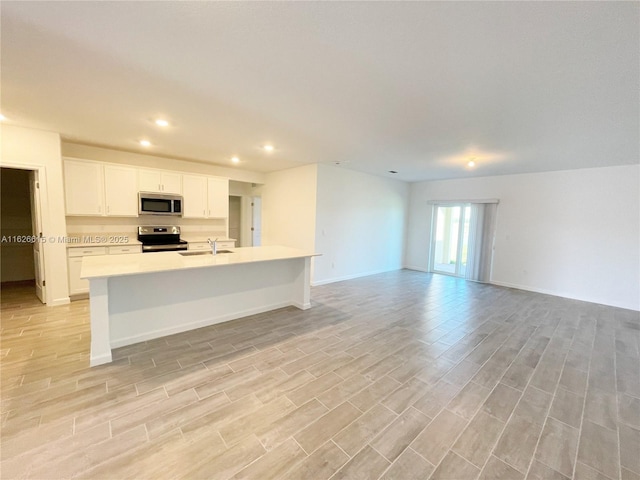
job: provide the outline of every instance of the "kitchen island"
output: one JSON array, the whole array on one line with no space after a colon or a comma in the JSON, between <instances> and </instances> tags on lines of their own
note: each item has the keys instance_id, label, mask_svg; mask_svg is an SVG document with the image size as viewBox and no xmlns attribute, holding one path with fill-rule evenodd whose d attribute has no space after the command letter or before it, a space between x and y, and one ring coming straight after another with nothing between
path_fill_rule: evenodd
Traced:
<instances>
[{"instance_id":1,"label":"kitchen island","mask_svg":"<svg viewBox=\"0 0 640 480\"><path fill-rule=\"evenodd\" d=\"M116 256L102 255L83 258L81 277L90 281L91 366L112 362L111 349L206 326L292 305L304 310L310 308L310 260L315 254L287 247L270 246L234 248L228 253L191 252L186 255L176 252L145 253Z\"/></svg>"}]
</instances>

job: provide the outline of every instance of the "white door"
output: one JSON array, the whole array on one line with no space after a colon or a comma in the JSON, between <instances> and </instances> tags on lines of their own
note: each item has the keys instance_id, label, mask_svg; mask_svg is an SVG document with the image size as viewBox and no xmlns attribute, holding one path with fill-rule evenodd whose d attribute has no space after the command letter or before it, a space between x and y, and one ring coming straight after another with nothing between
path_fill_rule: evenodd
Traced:
<instances>
[{"instance_id":1,"label":"white door","mask_svg":"<svg viewBox=\"0 0 640 480\"><path fill-rule=\"evenodd\" d=\"M159 171L139 169L139 173L138 182L139 182L138 187L139 191L148 192L162 192L161 178L161 174Z\"/></svg>"},{"instance_id":2,"label":"white door","mask_svg":"<svg viewBox=\"0 0 640 480\"><path fill-rule=\"evenodd\" d=\"M207 216L213 218L227 218L229 215L229 181L225 178L208 177L207 179L208 201L208 207Z\"/></svg>"},{"instance_id":3,"label":"white door","mask_svg":"<svg viewBox=\"0 0 640 480\"><path fill-rule=\"evenodd\" d=\"M252 225L251 229L252 233L252 246L261 246L261 197L253 197L252 204Z\"/></svg>"},{"instance_id":4,"label":"white door","mask_svg":"<svg viewBox=\"0 0 640 480\"><path fill-rule=\"evenodd\" d=\"M182 194L182 174L163 172L161 178L162 192L165 193Z\"/></svg>"},{"instance_id":5,"label":"white door","mask_svg":"<svg viewBox=\"0 0 640 480\"><path fill-rule=\"evenodd\" d=\"M203 176L198 176L184 175L182 179L184 192L183 199L183 218L206 218L207 214L207 178Z\"/></svg>"},{"instance_id":6,"label":"white door","mask_svg":"<svg viewBox=\"0 0 640 480\"><path fill-rule=\"evenodd\" d=\"M30 171L30 190L31 208L32 228L33 236L43 239L41 219L40 200L40 192L37 171ZM39 241L33 243L34 266L35 272L35 282L36 294L38 298L42 303L46 303L45 285L44 254L43 244Z\"/></svg>"},{"instance_id":7,"label":"white door","mask_svg":"<svg viewBox=\"0 0 640 480\"><path fill-rule=\"evenodd\" d=\"M138 185L137 170L133 168L117 166L105 165L104 170L105 196L105 202L106 214L114 216L138 216Z\"/></svg>"},{"instance_id":8,"label":"white door","mask_svg":"<svg viewBox=\"0 0 640 480\"><path fill-rule=\"evenodd\" d=\"M101 216L103 212L104 195L103 194L103 175L102 164L95 162L89 162L73 160L65 160L64 165L64 171L66 210L67 215L84 215Z\"/></svg>"}]
</instances>

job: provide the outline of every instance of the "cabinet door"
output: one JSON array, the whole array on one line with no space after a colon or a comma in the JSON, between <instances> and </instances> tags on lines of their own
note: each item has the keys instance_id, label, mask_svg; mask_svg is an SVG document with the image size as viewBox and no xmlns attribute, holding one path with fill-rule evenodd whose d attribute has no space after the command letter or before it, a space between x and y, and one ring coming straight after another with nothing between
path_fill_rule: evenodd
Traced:
<instances>
[{"instance_id":1,"label":"cabinet door","mask_svg":"<svg viewBox=\"0 0 640 480\"><path fill-rule=\"evenodd\" d=\"M207 178L203 176L182 175L183 189L183 217L188 218L206 218L207 208Z\"/></svg>"},{"instance_id":2,"label":"cabinet door","mask_svg":"<svg viewBox=\"0 0 640 480\"><path fill-rule=\"evenodd\" d=\"M106 214L112 216L138 216L138 201L137 196L138 190L138 182L137 169L133 168L107 165L104 168L105 198Z\"/></svg>"},{"instance_id":3,"label":"cabinet door","mask_svg":"<svg viewBox=\"0 0 640 480\"><path fill-rule=\"evenodd\" d=\"M182 194L182 175L177 173L163 172L162 175L162 191L167 193Z\"/></svg>"},{"instance_id":4,"label":"cabinet door","mask_svg":"<svg viewBox=\"0 0 640 480\"><path fill-rule=\"evenodd\" d=\"M101 215L104 213L103 202L103 182L102 165L98 163L70 160L65 160L64 165L65 187L66 215Z\"/></svg>"},{"instance_id":5,"label":"cabinet door","mask_svg":"<svg viewBox=\"0 0 640 480\"><path fill-rule=\"evenodd\" d=\"M213 218L227 218L229 214L229 190L228 179L222 178L210 177L207 179L208 187L208 209L207 216Z\"/></svg>"},{"instance_id":6,"label":"cabinet door","mask_svg":"<svg viewBox=\"0 0 640 480\"><path fill-rule=\"evenodd\" d=\"M74 295L89 292L89 281L85 279L80 279L82 261L82 257L70 257L68 260L69 288L69 294Z\"/></svg>"},{"instance_id":7,"label":"cabinet door","mask_svg":"<svg viewBox=\"0 0 640 480\"><path fill-rule=\"evenodd\" d=\"M160 171L139 169L138 178L138 190L145 192L161 192L162 184L161 173Z\"/></svg>"}]
</instances>

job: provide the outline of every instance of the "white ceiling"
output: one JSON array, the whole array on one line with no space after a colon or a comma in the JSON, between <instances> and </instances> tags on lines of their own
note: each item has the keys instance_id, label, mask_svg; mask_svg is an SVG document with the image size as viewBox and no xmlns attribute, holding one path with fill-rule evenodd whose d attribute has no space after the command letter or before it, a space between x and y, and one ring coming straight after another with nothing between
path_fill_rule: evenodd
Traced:
<instances>
[{"instance_id":1,"label":"white ceiling","mask_svg":"<svg viewBox=\"0 0 640 480\"><path fill-rule=\"evenodd\" d=\"M639 163L640 99L640 2L27 2L0 1L1 27L1 110L10 123L59 132L68 141L226 165L234 154L243 159L238 168L264 172L315 162L340 163L346 168L413 181ZM166 130L151 123L159 115L172 121ZM150 139L154 146L145 150L136 143L141 137ZM268 155L259 148L270 141L277 149ZM472 171L464 167L471 156L479 165Z\"/></svg>"}]
</instances>

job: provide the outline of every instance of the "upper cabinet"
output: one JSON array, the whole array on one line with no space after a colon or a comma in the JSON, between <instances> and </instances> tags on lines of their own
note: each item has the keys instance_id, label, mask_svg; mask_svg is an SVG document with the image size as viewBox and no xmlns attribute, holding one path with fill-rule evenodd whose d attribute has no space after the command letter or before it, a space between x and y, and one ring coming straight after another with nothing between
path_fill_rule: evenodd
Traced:
<instances>
[{"instance_id":1,"label":"upper cabinet","mask_svg":"<svg viewBox=\"0 0 640 480\"><path fill-rule=\"evenodd\" d=\"M208 201L208 207L207 216L211 218L226 218L229 214L229 182L227 178L214 177L210 177L207 179Z\"/></svg>"},{"instance_id":2,"label":"upper cabinet","mask_svg":"<svg viewBox=\"0 0 640 480\"><path fill-rule=\"evenodd\" d=\"M87 160L64 158L66 214L71 215L134 217L138 216L138 191L183 194L183 217L188 218L228 218L228 208L229 180L225 178L150 169L141 169L129 166Z\"/></svg>"},{"instance_id":3,"label":"upper cabinet","mask_svg":"<svg viewBox=\"0 0 640 480\"><path fill-rule=\"evenodd\" d=\"M65 193L66 211L67 215L104 215L103 177L102 164L98 163L70 160L65 160L64 164L65 186Z\"/></svg>"},{"instance_id":4,"label":"upper cabinet","mask_svg":"<svg viewBox=\"0 0 640 480\"><path fill-rule=\"evenodd\" d=\"M183 175L183 180L184 218L224 218L228 217L228 194L229 192L228 179L217 177L208 177L193 175Z\"/></svg>"},{"instance_id":5,"label":"upper cabinet","mask_svg":"<svg viewBox=\"0 0 640 480\"><path fill-rule=\"evenodd\" d=\"M183 175L183 217L188 218L207 218L207 177L192 175Z\"/></svg>"},{"instance_id":6,"label":"upper cabinet","mask_svg":"<svg viewBox=\"0 0 640 480\"><path fill-rule=\"evenodd\" d=\"M182 194L182 175L178 173L155 170L139 169L139 191L152 192L157 192L179 194Z\"/></svg>"},{"instance_id":7,"label":"upper cabinet","mask_svg":"<svg viewBox=\"0 0 640 480\"><path fill-rule=\"evenodd\" d=\"M137 169L123 166L107 165L98 162L64 159L66 215L115 216L138 216L137 199Z\"/></svg>"},{"instance_id":8,"label":"upper cabinet","mask_svg":"<svg viewBox=\"0 0 640 480\"><path fill-rule=\"evenodd\" d=\"M138 170L134 168L121 166L105 165L104 170L105 204L106 215L119 216L138 216Z\"/></svg>"}]
</instances>

